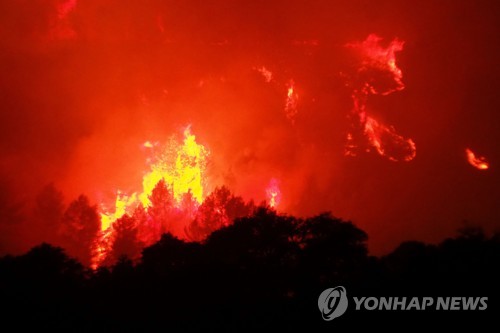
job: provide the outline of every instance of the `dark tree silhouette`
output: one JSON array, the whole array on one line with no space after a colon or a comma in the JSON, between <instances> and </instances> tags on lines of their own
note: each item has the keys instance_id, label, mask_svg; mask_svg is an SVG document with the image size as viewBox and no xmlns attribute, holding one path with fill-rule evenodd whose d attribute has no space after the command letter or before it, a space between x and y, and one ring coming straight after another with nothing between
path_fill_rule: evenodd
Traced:
<instances>
[{"instance_id":1,"label":"dark tree silhouette","mask_svg":"<svg viewBox=\"0 0 500 333\"><path fill-rule=\"evenodd\" d=\"M52 247L46 243L35 247L23 256L0 259L0 296L4 302L8 301L1 311L2 325L15 324L16 329L25 330L36 321L38 328L54 326L69 329L66 323L83 320L80 316L82 303L84 302L83 291L86 275L83 266L75 260L68 257L61 248Z\"/></svg>"},{"instance_id":2,"label":"dark tree silhouette","mask_svg":"<svg viewBox=\"0 0 500 333\"><path fill-rule=\"evenodd\" d=\"M230 224L237 218L250 215L253 212L254 208L253 202L246 204L242 198L232 195L228 188L224 187L217 188L207 196L199 208L195 218L191 224L187 227L185 231L189 239L196 241L202 241L212 232Z\"/></svg>"},{"instance_id":3,"label":"dark tree silhouette","mask_svg":"<svg viewBox=\"0 0 500 333\"><path fill-rule=\"evenodd\" d=\"M319 293L338 284L345 286L350 296L465 296L490 296L487 311L355 311L351 302L348 312L335 322L335 328L347 323L352 327L352 321L384 325L395 318L433 322L470 319L476 323L496 322L498 313L500 244L500 237L496 234L490 237L480 229L462 231L455 237L434 245L413 241L404 242L390 254L380 258L368 256L366 245L367 235L351 223L340 220L327 213L304 219L281 215L268 207L257 207L251 216L242 217L210 234L204 242L185 242L168 233L162 235L160 240L144 249L140 260L134 262L125 256L117 257L115 264L95 270L85 270L82 265L65 255L62 249L43 244L21 256L0 258L0 298L9 306L0 313L3 325L15 324L16 328L33 321L39 328L68 331L156 331L160 328L191 330L253 330L262 326L293 331L305 325L309 330L320 331L332 328L321 317L317 305ZM129 242L135 238L133 217L125 216L115 223L116 233L123 235L121 246L116 245L116 254L130 250ZM70 205L63 218L81 221L82 211L92 210L85 198L81 198ZM151 218L144 210L137 210L136 217Z\"/></svg>"},{"instance_id":4,"label":"dark tree silhouette","mask_svg":"<svg viewBox=\"0 0 500 333\"><path fill-rule=\"evenodd\" d=\"M278 215L275 211L271 210L266 207L258 207L253 216L236 219L233 224L213 232L206 241L207 249L212 255L229 263L237 264L243 262L256 261L262 263L279 264L287 260L296 245L292 240L294 232L295 218Z\"/></svg>"},{"instance_id":5,"label":"dark tree silhouette","mask_svg":"<svg viewBox=\"0 0 500 333\"><path fill-rule=\"evenodd\" d=\"M202 246L198 243L187 243L177 238L169 233L167 233L162 235L160 240L153 245L144 249L142 253L141 267L152 273L161 276L167 275L174 271L177 271L189 265L193 264L194 257Z\"/></svg>"},{"instance_id":6,"label":"dark tree silhouette","mask_svg":"<svg viewBox=\"0 0 500 333\"><path fill-rule=\"evenodd\" d=\"M87 197L81 194L77 199L70 203L63 216L61 234L63 243L69 254L78 258L84 265L89 266L96 249L95 241L100 230L100 223L96 206L91 206Z\"/></svg>"},{"instance_id":7,"label":"dark tree silhouette","mask_svg":"<svg viewBox=\"0 0 500 333\"><path fill-rule=\"evenodd\" d=\"M345 222L339 219L332 217L330 213L325 213L299 222L296 234L296 240L301 248L301 257L301 272L308 275L317 283L323 281L339 281L353 280L355 276L362 273L358 270L366 264L367 254L367 249L366 245L367 237L366 233L356 227L350 222Z\"/></svg>"},{"instance_id":8,"label":"dark tree silhouette","mask_svg":"<svg viewBox=\"0 0 500 333\"><path fill-rule=\"evenodd\" d=\"M170 230L171 217L174 203L174 199L173 194L171 190L167 185L164 179L161 179L155 186L149 198L152 204L148 207L147 211L151 219L154 224L154 229L159 235Z\"/></svg>"},{"instance_id":9,"label":"dark tree silhouette","mask_svg":"<svg viewBox=\"0 0 500 333\"><path fill-rule=\"evenodd\" d=\"M138 230L137 221L126 214L113 223L112 227L114 231L111 249L111 253L110 254L113 262L117 261L123 256L135 261L140 257L141 250L143 246L142 242L138 238Z\"/></svg>"},{"instance_id":10,"label":"dark tree silhouette","mask_svg":"<svg viewBox=\"0 0 500 333\"><path fill-rule=\"evenodd\" d=\"M408 241L402 243L391 253L381 259L388 279L391 285L391 289L404 288L404 281L415 281L413 288L415 290L424 291L429 288L431 281L437 284L436 277L436 270L439 266L439 253L438 248L434 245L429 245L422 242L414 241ZM394 290L401 292L403 290Z\"/></svg>"},{"instance_id":11,"label":"dark tree silhouette","mask_svg":"<svg viewBox=\"0 0 500 333\"><path fill-rule=\"evenodd\" d=\"M21 267L26 270L23 274L27 273L23 276L26 278L39 280L42 279L50 280L55 279L54 283L62 278L73 280L77 282L84 276L84 267L75 259L68 257L62 248L58 247L54 247L46 243L41 243L43 244L34 247L27 253L25 255L18 257L19 262Z\"/></svg>"}]
</instances>

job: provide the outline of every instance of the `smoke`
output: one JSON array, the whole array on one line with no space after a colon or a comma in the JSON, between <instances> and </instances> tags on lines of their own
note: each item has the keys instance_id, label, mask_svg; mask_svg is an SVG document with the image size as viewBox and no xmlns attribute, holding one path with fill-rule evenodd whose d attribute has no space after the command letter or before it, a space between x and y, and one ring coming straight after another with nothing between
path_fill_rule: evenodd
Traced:
<instances>
[{"instance_id":1,"label":"smoke","mask_svg":"<svg viewBox=\"0 0 500 333\"><path fill-rule=\"evenodd\" d=\"M492 111L498 109L498 9L496 5L431 2L416 5L401 1L352 2L308 1L126 1L110 0L64 1L35 0L0 2L0 67L0 171L3 179L13 186L12 200L29 202L43 186L53 180L69 200L85 192L94 203L113 202L118 189L128 193L136 192L148 167L147 154L142 145L147 141L163 143L190 124L198 142L209 148L212 156L207 167L210 190L223 184L246 199L265 200L270 178L279 181L281 198L279 208L288 213L306 215L332 209L334 215L353 220L371 236L371 248L378 252L386 251L403 239L414 238L433 241L450 234L463 219L472 219L493 229L499 216L495 205L500 193L493 185L498 177L493 168L477 176L462 159L465 146L477 147L493 165L498 165L498 115ZM387 96L371 96L368 104L379 124L390 124L418 143L419 155L409 163L396 164L369 153L354 159L344 157L345 138L351 128L347 115L352 109L352 87L345 87L345 72L356 63L345 44L364 39L373 32L389 41L395 38L406 41L404 50L398 52L398 66L403 70L406 89ZM24 234L13 236L8 243L22 242L31 231L28 225Z\"/></svg>"}]
</instances>

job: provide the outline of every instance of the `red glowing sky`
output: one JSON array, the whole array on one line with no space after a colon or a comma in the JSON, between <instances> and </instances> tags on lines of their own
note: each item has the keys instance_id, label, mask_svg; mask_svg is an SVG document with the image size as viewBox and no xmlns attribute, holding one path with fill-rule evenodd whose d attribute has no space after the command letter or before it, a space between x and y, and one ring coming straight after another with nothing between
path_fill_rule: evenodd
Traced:
<instances>
[{"instance_id":1,"label":"red glowing sky","mask_svg":"<svg viewBox=\"0 0 500 333\"><path fill-rule=\"evenodd\" d=\"M136 190L146 168L146 155L140 146L147 140L163 142L190 123L198 141L210 149L209 179L212 186L224 184L246 199L264 200L269 179L279 179L283 212L304 216L329 211L341 218L352 220L370 235L370 250L383 254L405 239L436 241L450 235L467 220L496 231L500 222L499 157L500 127L499 111L500 5L490 2L427 1L415 3L404 1L242 1L142 1L98 0L76 1L35 0L0 2L0 118L0 171L2 208L20 200L28 203L44 184L54 181L69 200L84 192L95 202L111 199L116 189ZM347 116L352 108L351 92L344 79L357 62L345 44L363 40L373 32L389 43L394 37L405 41L404 49L396 54L406 88L388 96L371 96L368 103L371 113L417 143L417 155L411 162L392 162L372 152L352 158L344 156L345 137L350 125ZM487 158L491 165L488 170L476 170L466 162L466 147ZM297 96L297 113L287 117L285 106L290 82ZM17 249L16 244L23 242L26 230L3 240L2 252ZM273 74L270 83L260 70L263 66Z\"/></svg>"}]
</instances>

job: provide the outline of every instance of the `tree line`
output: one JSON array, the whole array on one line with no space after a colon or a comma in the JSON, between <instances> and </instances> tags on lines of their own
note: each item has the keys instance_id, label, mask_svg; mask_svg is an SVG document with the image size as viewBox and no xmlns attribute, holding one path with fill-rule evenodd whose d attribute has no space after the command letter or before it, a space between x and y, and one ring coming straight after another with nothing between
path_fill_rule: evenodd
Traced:
<instances>
[{"instance_id":1,"label":"tree line","mask_svg":"<svg viewBox=\"0 0 500 333\"><path fill-rule=\"evenodd\" d=\"M352 328L352 323L385 323L395 320L421 321L438 320L449 322L459 319L486 323L498 314L500 243L500 234L487 235L479 228L470 227L460 230L456 236L434 245L415 241L402 242L393 252L381 257L369 255L367 248L368 235L352 223L324 213L308 218L301 218L280 214L265 205L249 205L220 188L205 207L221 207L216 202L234 202L226 207L241 207L233 214L246 213L231 220L216 217L222 212L207 208L209 220L195 219L188 227L204 236L199 239L180 239L165 229L159 229L159 239L143 248L137 247L138 256L128 256L130 242L136 242L138 230L132 231L126 225L136 217L127 215L114 224L123 236L114 244L117 260L93 270L79 258L86 258L76 250L77 244L87 246L96 227L82 225L97 221L95 210L85 197L80 197L63 210L56 190L50 189L51 195L43 195L45 206L39 203L40 214L57 213L64 223L78 221L72 228L78 230L80 236L69 239L67 244L75 246L72 255L66 248L42 243L21 256L6 256L0 259L0 297L5 305L1 318L2 322L14 324L20 329L31 324L54 331L90 331L94 332L180 330L255 330L263 327L294 331L302 327L321 330L346 325ZM419 312L356 312L350 309L333 324L322 320L317 304L318 296L325 288L343 285L351 296L488 296L489 300L487 311L452 314L433 311ZM220 223L210 232L210 223Z\"/></svg>"}]
</instances>

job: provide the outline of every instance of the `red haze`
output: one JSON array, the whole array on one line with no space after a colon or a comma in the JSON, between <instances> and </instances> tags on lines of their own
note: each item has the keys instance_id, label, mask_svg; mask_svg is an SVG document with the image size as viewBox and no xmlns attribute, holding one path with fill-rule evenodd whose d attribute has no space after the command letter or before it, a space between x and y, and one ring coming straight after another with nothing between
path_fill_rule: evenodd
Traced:
<instances>
[{"instance_id":1,"label":"red haze","mask_svg":"<svg viewBox=\"0 0 500 333\"><path fill-rule=\"evenodd\" d=\"M117 190L136 191L147 168L143 142L164 142L190 124L199 142L210 149L211 159L207 168L210 189L223 184L246 199L265 200L270 178L279 181L280 198L279 209L289 214L308 215L331 209L334 215L351 220L370 235L369 248L375 253L385 253L404 239L436 241L452 234L466 219L491 230L499 227L500 177L495 166L499 164L500 121L499 116L499 6L495 3L450 1L411 3L404 1L228 1L204 1L34 0L0 2L0 67L0 156L2 231L0 250L5 253L23 250L36 241L36 227L19 218L16 229L9 224L17 221L12 206L21 201L28 212L35 194L51 180L63 191L68 202L84 192L96 203L113 201ZM363 40L374 32L387 44L395 38L405 42L403 50L396 52L397 64L402 71L405 89L386 96L369 96L367 107L380 124L389 124L417 144L417 156L409 162L392 162L373 151L353 157L344 157L345 139L350 129L349 113L352 109L352 88L346 78L356 72L357 60L346 44ZM464 148L473 147L488 157L491 168L479 173L464 162Z\"/></svg>"}]
</instances>

